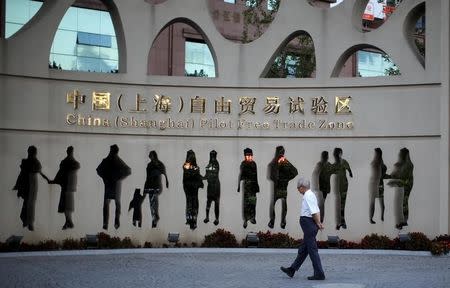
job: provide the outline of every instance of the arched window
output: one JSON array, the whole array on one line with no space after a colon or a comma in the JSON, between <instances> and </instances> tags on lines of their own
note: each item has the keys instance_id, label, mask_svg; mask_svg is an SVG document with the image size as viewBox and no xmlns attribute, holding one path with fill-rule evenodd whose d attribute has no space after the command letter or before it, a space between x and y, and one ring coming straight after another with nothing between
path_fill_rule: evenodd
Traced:
<instances>
[{"instance_id":1,"label":"arched window","mask_svg":"<svg viewBox=\"0 0 450 288\"><path fill-rule=\"evenodd\" d=\"M369 45L362 45L360 46L356 46L348 50L340 59L333 72L333 77L369 77L392 76L401 75L400 70L386 53L376 47Z\"/></svg>"},{"instance_id":2,"label":"arched window","mask_svg":"<svg viewBox=\"0 0 450 288\"><path fill-rule=\"evenodd\" d=\"M203 32L193 23L188 20L181 20L177 21L173 21L162 29L153 43L149 54L148 69L148 74L153 75L180 76L197 77L216 77L216 66L212 50Z\"/></svg>"},{"instance_id":3,"label":"arched window","mask_svg":"<svg viewBox=\"0 0 450 288\"><path fill-rule=\"evenodd\" d=\"M267 72L263 73L263 78L308 78L315 77L316 65L314 42L310 35L302 30L298 32L294 33L284 41L281 47L274 57L270 67L266 68Z\"/></svg>"},{"instance_id":4,"label":"arched window","mask_svg":"<svg viewBox=\"0 0 450 288\"><path fill-rule=\"evenodd\" d=\"M68 10L60 23L55 35L51 49L49 60L49 68L56 69L91 72L112 73L117 73L119 68L119 57L116 33L108 7L105 3L99 0L77 0Z\"/></svg>"},{"instance_id":5,"label":"arched window","mask_svg":"<svg viewBox=\"0 0 450 288\"><path fill-rule=\"evenodd\" d=\"M4 37L8 38L15 34L19 30L38 12L42 5L44 1L30 0L4 0L5 10L5 16Z\"/></svg>"}]
</instances>

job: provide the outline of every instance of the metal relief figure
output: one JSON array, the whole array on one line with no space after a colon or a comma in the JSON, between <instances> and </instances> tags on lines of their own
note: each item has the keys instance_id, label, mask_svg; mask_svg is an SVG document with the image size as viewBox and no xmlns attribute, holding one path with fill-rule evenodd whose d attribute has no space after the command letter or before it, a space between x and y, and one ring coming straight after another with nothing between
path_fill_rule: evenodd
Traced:
<instances>
[{"instance_id":1,"label":"metal relief figure","mask_svg":"<svg viewBox=\"0 0 450 288\"><path fill-rule=\"evenodd\" d=\"M48 181L48 179L41 171L42 167L41 164L37 158L37 148L34 146L29 146L27 151L28 155L27 159L22 159L20 166L20 172L15 185L12 190L17 190L17 197L24 199L20 215L21 221L22 219L23 227L27 227L30 231L34 231L35 209L35 205L38 189L38 174Z\"/></svg>"},{"instance_id":2,"label":"metal relief figure","mask_svg":"<svg viewBox=\"0 0 450 288\"><path fill-rule=\"evenodd\" d=\"M347 171L349 172L349 176L353 178L353 175L349 163L344 159L342 157L343 152L341 148L335 148L333 154L335 161L332 165L333 174L336 174L336 188L338 193L336 198L337 202L336 209L336 230L339 230L342 226L345 230L347 227L345 219L345 209L348 187Z\"/></svg>"},{"instance_id":3,"label":"metal relief figure","mask_svg":"<svg viewBox=\"0 0 450 288\"><path fill-rule=\"evenodd\" d=\"M104 194L103 217L103 229L108 230L109 214L109 205L111 200L114 200L116 209L115 214L114 226L117 230L120 226L121 200L121 181L131 174L131 168L127 166L123 160L118 156L119 148L116 144L110 146L110 151L108 156L104 158L96 170L98 175L102 178L105 187Z\"/></svg>"},{"instance_id":4,"label":"metal relief figure","mask_svg":"<svg viewBox=\"0 0 450 288\"><path fill-rule=\"evenodd\" d=\"M150 161L147 166L146 171L146 180L144 186L144 198L147 193L149 196L150 209L152 217L152 228L158 227L156 226L160 218L159 215L159 196L163 190L162 179L162 175L164 175L166 182L166 188L170 187L169 186L165 165L159 160L156 152L152 150L149 154Z\"/></svg>"},{"instance_id":5,"label":"metal relief figure","mask_svg":"<svg viewBox=\"0 0 450 288\"><path fill-rule=\"evenodd\" d=\"M72 146L69 146L66 151L68 156L60 162L59 170L53 180L48 181L49 184L57 184L61 186L60 198L58 208L58 213L65 213L65 223L61 230L75 228L72 219L72 214L74 211L74 194L77 188L77 172L80 168L80 164L75 159L73 155L74 149Z\"/></svg>"},{"instance_id":6,"label":"metal relief figure","mask_svg":"<svg viewBox=\"0 0 450 288\"><path fill-rule=\"evenodd\" d=\"M318 189L317 193L318 203L320 210L320 220L323 224L325 212L324 210L325 206L325 202L327 195L331 192L331 187L330 180L333 173L333 168L332 164L328 162L329 156L328 151L322 151L321 156L321 160L316 165L313 172L313 179L315 183L315 189Z\"/></svg>"},{"instance_id":7,"label":"metal relief figure","mask_svg":"<svg viewBox=\"0 0 450 288\"><path fill-rule=\"evenodd\" d=\"M206 212L206 216L203 223L209 223L209 213L212 202L214 202L214 212L215 216L214 225L219 225L219 214L220 192L220 188L219 172L220 168L219 163L217 160L217 152L213 150L210 153L210 159L208 164L205 169L205 175L204 179L206 179L208 184L207 189L207 197Z\"/></svg>"},{"instance_id":8,"label":"metal relief figure","mask_svg":"<svg viewBox=\"0 0 450 288\"><path fill-rule=\"evenodd\" d=\"M240 169L240 174L238 180L238 187L237 192L240 192L241 181L243 181L243 214L244 222L243 227L246 228L247 227L247 223L249 220L252 224L256 224L256 206L257 198L255 194L259 192L259 187L257 175L257 166L253 159L253 151L249 148L244 149L244 155L245 159L241 162Z\"/></svg>"},{"instance_id":9,"label":"metal relief figure","mask_svg":"<svg viewBox=\"0 0 450 288\"><path fill-rule=\"evenodd\" d=\"M130 210L133 209L133 215L132 222L133 226L138 226L140 229L142 226L142 204L145 198L145 194L144 196L140 194L140 189L136 188L134 193L133 198L130 203L128 211L132 211Z\"/></svg>"},{"instance_id":10,"label":"metal relief figure","mask_svg":"<svg viewBox=\"0 0 450 288\"><path fill-rule=\"evenodd\" d=\"M282 216L280 225L283 230L286 225L287 203L287 189L289 181L296 177L298 173L297 169L286 159L285 154L285 150L283 146L277 146L274 159L269 163L269 172L270 178L273 182L273 195L270 208L270 221L267 225L271 228L275 227L274 226L275 218L275 205L278 200L282 200Z\"/></svg>"},{"instance_id":11,"label":"metal relief figure","mask_svg":"<svg viewBox=\"0 0 450 288\"><path fill-rule=\"evenodd\" d=\"M396 203L397 211L396 228L401 229L409 224L407 223L409 216L409 207L408 202L411 191L413 187L414 179L413 174L414 166L410 158L409 150L406 148L402 148L399 153L399 157L398 162L394 164L394 167L391 176L392 180L388 184L393 187L397 188L395 201Z\"/></svg>"},{"instance_id":12,"label":"metal relief figure","mask_svg":"<svg viewBox=\"0 0 450 288\"><path fill-rule=\"evenodd\" d=\"M183 166L183 186L186 198L186 224L188 224L192 230L196 229L197 225L198 209L199 208L198 191L199 188L204 188L203 177L201 176L199 167L197 166L195 153L191 150L187 151L186 160Z\"/></svg>"},{"instance_id":13,"label":"metal relief figure","mask_svg":"<svg viewBox=\"0 0 450 288\"><path fill-rule=\"evenodd\" d=\"M371 175L369 181L369 192L370 200L369 215L371 224L377 224L373 219L375 208L375 199L378 198L380 203L381 209L381 221L384 221L384 213L385 209L384 200L384 179L388 179L391 177L387 173L387 168L383 161L382 156L382 151L380 148L376 148L374 158L370 165L371 167Z\"/></svg>"}]
</instances>

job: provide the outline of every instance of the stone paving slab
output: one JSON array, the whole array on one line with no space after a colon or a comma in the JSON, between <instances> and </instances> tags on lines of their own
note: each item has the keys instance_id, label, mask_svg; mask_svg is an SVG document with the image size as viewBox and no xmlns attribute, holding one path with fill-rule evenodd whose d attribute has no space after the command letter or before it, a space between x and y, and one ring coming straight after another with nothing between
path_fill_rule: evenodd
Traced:
<instances>
[{"instance_id":1,"label":"stone paving slab","mask_svg":"<svg viewBox=\"0 0 450 288\"><path fill-rule=\"evenodd\" d=\"M249 288L254 287L305 287L328 288L395 287L421 288L425 287L444 288L450 287L450 257L435 257L420 255L340 254L322 251L322 260L327 279L323 281L309 281L305 278L312 274L311 262L307 260L299 272L291 280L278 269L282 265L289 265L295 256L295 249L268 249L263 253L253 253L225 252L221 249L197 249L205 252L199 253L189 249L160 249L167 252L149 253L136 253L81 255L63 255L55 256L36 255L32 257L16 257L12 255L0 258L0 283L1 288L18 287L94 287L99 288L148 287L163 288L190 287L194 288L205 287Z\"/></svg>"}]
</instances>

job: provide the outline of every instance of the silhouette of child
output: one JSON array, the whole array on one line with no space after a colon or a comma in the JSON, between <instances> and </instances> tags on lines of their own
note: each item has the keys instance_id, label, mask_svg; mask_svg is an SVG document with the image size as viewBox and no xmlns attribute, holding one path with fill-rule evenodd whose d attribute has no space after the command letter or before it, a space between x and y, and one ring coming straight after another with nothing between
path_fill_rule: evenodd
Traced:
<instances>
[{"instance_id":1,"label":"silhouette of child","mask_svg":"<svg viewBox=\"0 0 450 288\"><path fill-rule=\"evenodd\" d=\"M130 203L129 206L129 211L134 208L133 213L133 218L132 223L135 227L137 225L139 228L142 227L142 204L144 200L145 196L140 195L140 189L136 188L134 194L133 198Z\"/></svg>"}]
</instances>

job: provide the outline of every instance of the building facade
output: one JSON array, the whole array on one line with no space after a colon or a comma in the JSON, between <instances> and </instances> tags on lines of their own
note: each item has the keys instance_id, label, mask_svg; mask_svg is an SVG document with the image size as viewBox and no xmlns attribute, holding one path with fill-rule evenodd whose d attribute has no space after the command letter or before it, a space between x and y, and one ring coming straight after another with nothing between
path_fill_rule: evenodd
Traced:
<instances>
[{"instance_id":1,"label":"building facade","mask_svg":"<svg viewBox=\"0 0 450 288\"><path fill-rule=\"evenodd\" d=\"M103 231L115 236L130 237L137 242L165 243L168 232L179 232L181 243L201 242L206 235L221 227L242 239L251 231L287 232L294 237L302 237L298 224L300 196L295 187L296 177L287 186L287 205L286 228L281 227L281 200L275 203L275 228L268 228L274 184L268 171L278 146L284 146L286 159L298 169L298 174L312 179L313 191L322 193L316 167L324 150L328 152L330 165L330 192L324 204L326 230L319 235L319 240L326 240L327 235L338 235L341 239L358 240L367 234L376 233L395 237L398 233L420 231L431 237L449 233L449 24L450 4L444 0L403 1L385 23L376 30L365 33L361 18L368 1L348 0L333 8L314 7L305 1L282 0L274 19L260 37L246 44L227 39L216 24L209 1L170 0L166 1L102 1L105 7L96 11L108 11L114 31L84 31L78 27L70 31L76 38L77 44L99 52L95 57L79 47L72 47L71 57L100 59L117 62L112 69L60 69L50 61L56 52L54 41L65 15L74 8L72 0L46 0L35 15L16 32L0 39L0 161L3 166L1 176L0 242L13 234L25 236L24 241L35 242L45 239L77 238ZM180 33L195 42L207 45L215 77L185 77L185 66L172 66L173 73L151 73L152 61L167 61L170 41L157 47L162 59L151 60L152 47L163 30L176 22L181 28L170 33ZM263 78L281 49L302 31L307 32L313 41L315 50L315 69L314 78ZM189 150L195 151L199 175L205 176L212 149L218 153L220 187L219 224L214 226L214 204L209 211L210 223L204 223L209 183L205 179L198 193L199 207L195 230L185 224L197 212L185 174L193 161L186 155ZM163 190L159 196L159 221L153 229L148 193L142 203L143 221L141 229L132 225L133 212L127 209L136 189L145 189L149 151L155 151L164 165L169 184L168 189L162 176ZM402 75L377 77L338 77L348 59L362 49L378 49L385 52L400 69ZM62 230L65 219L59 208L62 185L49 184L39 171L51 180L55 178L69 146L74 147L73 157L81 165L71 183L76 183L73 193L73 228ZM111 184L97 168L114 147L119 147L118 154L128 168L112 169L115 195L110 203L109 229L103 230L104 200ZM254 198L243 195L255 187L244 183L238 193L238 181L245 148L251 148L257 168L258 192ZM424 57L419 53L410 32L415 30L418 19L424 12L427 20L426 48ZM27 149L35 145L41 169L27 167ZM375 157L375 148L380 148L389 179L379 182L379 161ZM255 224L248 222L244 229L245 204L256 204ZM118 229L114 228L115 200L120 200L121 206ZM24 212L35 215L24 223L20 217L24 201L30 201ZM348 162L352 178L340 160L336 161L334 155ZM371 205L375 201L374 225L370 223ZM385 206L383 222L380 213L381 194ZM26 189L31 195L18 197L19 189ZM117 49L117 58L110 51L102 53L103 49ZM33 222L33 232L21 226ZM180 47L173 52L185 54L186 50ZM382 183L384 194L375 188ZM2 22L7 22L7 15L1 15ZM28 170L27 179L19 176ZM199 33L203 41L194 41ZM344 217L340 211L345 201ZM341 227L343 216L347 227ZM0 1L4 9L7 1Z\"/></svg>"}]
</instances>

